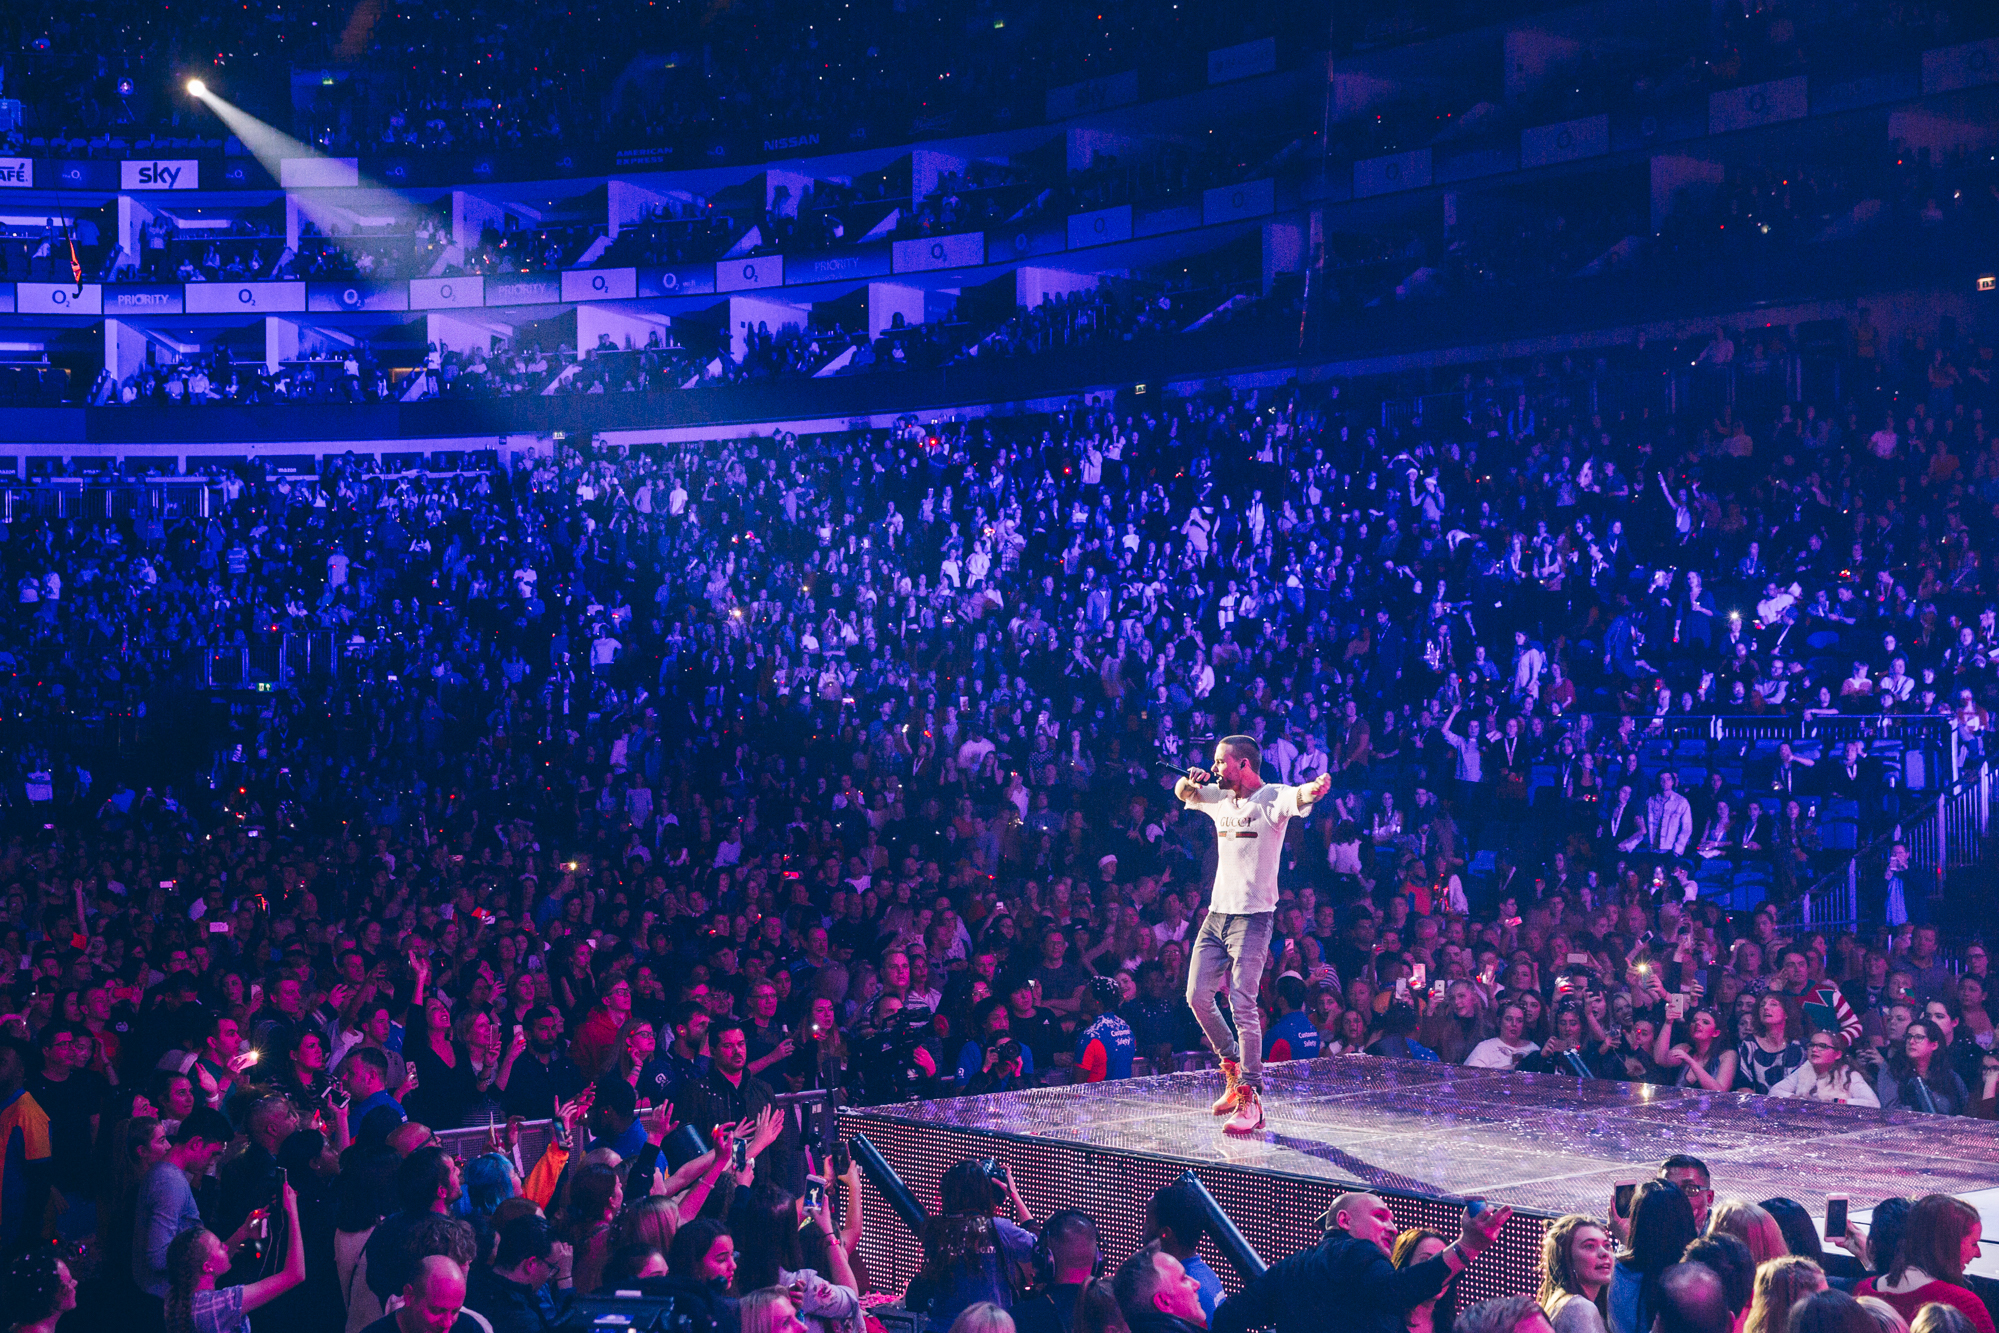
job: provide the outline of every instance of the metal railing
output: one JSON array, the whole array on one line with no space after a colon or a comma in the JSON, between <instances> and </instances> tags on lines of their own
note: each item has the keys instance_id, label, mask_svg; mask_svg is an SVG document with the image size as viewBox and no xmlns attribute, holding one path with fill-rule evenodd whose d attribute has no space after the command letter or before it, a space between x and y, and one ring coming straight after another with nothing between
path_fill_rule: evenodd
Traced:
<instances>
[{"instance_id":1,"label":"metal railing","mask_svg":"<svg viewBox=\"0 0 1999 1333\"><path fill-rule=\"evenodd\" d=\"M496 1119L491 1126L478 1125L437 1131L438 1144L462 1162L492 1151L502 1151L499 1145L505 1129L505 1121ZM520 1128L518 1168L524 1177L528 1173L554 1140L554 1119L539 1119L525 1122Z\"/></svg>"},{"instance_id":2,"label":"metal railing","mask_svg":"<svg viewBox=\"0 0 1999 1333\"><path fill-rule=\"evenodd\" d=\"M1862 921L1862 887L1868 885L1885 905L1890 874L1900 874L1904 905L1913 905L1919 898L1942 899L1950 873L1979 864L1985 857L1992 828L1993 770L1982 762L1894 826L1857 849L1844 865L1826 874L1780 912L1782 923L1790 927L1830 930L1857 930L1869 922ZM1898 847L1906 852L1906 862L1894 864Z\"/></svg>"},{"instance_id":3,"label":"metal railing","mask_svg":"<svg viewBox=\"0 0 1999 1333\"><path fill-rule=\"evenodd\" d=\"M1640 723L1637 739L1706 740L1714 743L1812 740L1828 746L1853 741L1892 741L1952 748L1949 744L1956 732L1952 719L1933 715L1832 714L1807 718L1796 714L1728 715L1677 714ZM1611 714L1603 719L1614 730L1621 718Z\"/></svg>"},{"instance_id":4,"label":"metal railing","mask_svg":"<svg viewBox=\"0 0 1999 1333\"><path fill-rule=\"evenodd\" d=\"M809 1089L799 1092L776 1093L772 1099L773 1104L787 1113L802 1108L807 1116L818 1121L815 1131L819 1142L831 1142L834 1131L834 1117L841 1104L838 1090ZM492 1122L436 1131L440 1145L462 1161L490 1151L499 1151L506 1127L505 1119L495 1116ZM553 1141L555 1124L552 1118L525 1121L520 1127L520 1168L524 1175ZM709 1127L696 1126L705 1139Z\"/></svg>"},{"instance_id":5,"label":"metal railing","mask_svg":"<svg viewBox=\"0 0 1999 1333\"><path fill-rule=\"evenodd\" d=\"M0 482L0 524L39 519L96 521L202 518L224 511L228 503L225 488L216 480L236 465L192 457L187 466L209 468L186 476L94 474ZM424 465L383 467L369 474L370 479L424 478L436 482L492 476L494 467L441 466L482 450L449 450L428 454L391 447L400 442L381 442L380 456L394 462L416 462ZM277 467L271 481L289 488L295 500L317 500L323 481L317 473ZM148 457L146 448L133 446L132 457ZM316 465L311 456L301 456L297 466Z\"/></svg>"},{"instance_id":6,"label":"metal railing","mask_svg":"<svg viewBox=\"0 0 1999 1333\"><path fill-rule=\"evenodd\" d=\"M0 485L0 522L9 523L31 519L111 521L127 517L141 520L209 516L220 499L204 478L138 480L108 477L101 481L85 478L53 478L31 484Z\"/></svg>"},{"instance_id":7,"label":"metal railing","mask_svg":"<svg viewBox=\"0 0 1999 1333\"><path fill-rule=\"evenodd\" d=\"M244 642L218 645L202 650L198 665L200 685L212 688L237 689L285 689L293 685L301 676L335 670L341 654L339 631L325 629L304 631L287 631L249 636Z\"/></svg>"},{"instance_id":8,"label":"metal railing","mask_svg":"<svg viewBox=\"0 0 1999 1333\"><path fill-rule=\"evenodd\" d=\"M1515 406L1518 393L1527 392L1530 407L1539 417L1563 407L1585 408L1592 414L1644 408L1671 413L1715 414L1726 408L1760 408L1804 400L1808 379L1815 388L1837 387L1839 359L1808 351L1786 351L1763 363L1735 362L1719 366L1655 365L1650 367L1569 374L1546 384L1498 386L1474 394L1455 389L1382 400L1380 405L1381 425L1386 431L1463 420L1482 407L1503 416Z\"/></svg>"}]
</instances>

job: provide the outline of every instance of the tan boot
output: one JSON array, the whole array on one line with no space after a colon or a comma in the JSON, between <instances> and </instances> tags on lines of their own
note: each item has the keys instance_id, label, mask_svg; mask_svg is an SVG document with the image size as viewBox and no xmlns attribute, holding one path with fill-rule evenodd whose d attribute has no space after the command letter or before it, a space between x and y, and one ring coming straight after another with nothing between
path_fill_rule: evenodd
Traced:
<instances>
[{"instance_id":1,"label":"tan boot","mask_svg":"<svg viewBox=\"0 0 1999 1333\"><path fill-rule=\"evenodd\" d=\"M1259 1094L1255 1088L1245 1084L1241 1088L1236 1111L1224 1125L1224 1131L1231 1134L1245 1134L1254 1132L1264 1127L1265 1119Z\"/></svg>"},{"instance_id":2,"label":"tan boot","mask_svg":"<svg viewBox=\"0 0 1999 1333\"><path fill-rule=\"evenodd\" d=\"M1223 1059L1220 1066L1226 1082L1224 1091L1211 1107L1212 1114L1219 1116L1232 1115L1238 1108L1243 1088L1240 1076L1239 1061Z\"/></svg>"}]
</instances>

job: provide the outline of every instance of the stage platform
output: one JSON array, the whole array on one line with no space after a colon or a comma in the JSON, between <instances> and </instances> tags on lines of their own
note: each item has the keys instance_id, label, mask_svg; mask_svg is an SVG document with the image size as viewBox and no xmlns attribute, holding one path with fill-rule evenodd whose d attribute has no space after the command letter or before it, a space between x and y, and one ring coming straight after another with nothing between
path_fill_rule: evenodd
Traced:
<instances>
[{"instance_id":1,"label":"stage platform","mask_svg":"<svg viewBox=\"0 0 1999 1333\"><path fill-rule=\"evenodd\" d=\"M1690 1153L1708 1162L1718 1198L1790 1197L1820 1215L1826 1193L1845 1193L1860 1218L1881 1198L1941 1192L1966 1197L1988 1212L1987 1236L1999 1241L1999 1129L1993 1122L1858 1109L1745 1094L1725 1094L1366 1057L1331 1057L1266 1067L1266 1130L1243 1139L1224 1135L1207 1108L1220 1086L1217 1073L1179 1074L841 1112L842 1133L865 1133L928 1208L935 1208L942 1169L967 1157L990 1156L1009 1164L1037 1216L1068 1203L1095 1214L1114 1263L1141 1240L1145 1197L1192 1167L1266 1263L1317 1241L1319 1213L1340 1192L1361 1186L1383 1194L1400 1222L1456 1235L1460 1201L1476 1197L1511 1205L1517 1213L1495 1248L1466 1275L1466 1297L1533 1291L1544 1222L1568 1212L1605 1213L1616 1182L1646 1179L1672 1153ZM868 1200L899 1242L869 1257L887 1287L907 1280L906 1235L875 1195ZM1237 1277L1212 1253L1209 1258L1232 1291Z\"/></svg>"}]
</instances>

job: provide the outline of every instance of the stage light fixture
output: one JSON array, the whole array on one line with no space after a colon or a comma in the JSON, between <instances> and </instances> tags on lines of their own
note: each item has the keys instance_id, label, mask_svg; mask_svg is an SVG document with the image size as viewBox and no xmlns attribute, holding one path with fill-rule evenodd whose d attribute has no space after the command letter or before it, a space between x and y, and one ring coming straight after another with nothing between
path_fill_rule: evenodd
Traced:
<instances>
[{"instance_id":1,"label":"stage light fixture","mask_svg":"<svg viewBox=\"0 0 1999 1333\"><path fill-rule=\"evenodd\" d=\"M186 90L190 95L198 98L204 95L207 91L205 83L201 80L192 78L187 81Z\"/></svg>"}]
</instances>

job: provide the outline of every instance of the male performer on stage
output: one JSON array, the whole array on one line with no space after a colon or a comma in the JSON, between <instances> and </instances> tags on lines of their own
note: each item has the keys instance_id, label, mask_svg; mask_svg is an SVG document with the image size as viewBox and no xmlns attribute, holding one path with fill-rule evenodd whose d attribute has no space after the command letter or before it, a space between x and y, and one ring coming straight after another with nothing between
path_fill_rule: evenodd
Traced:
<instances>
[{"instance_id":1,"label":"male performer on stage","mask_svg":"<svg viewBox=\"0 0 1999 1333\"><path fill-rule=\"evenodd\" d=\"M1223 1069L1227 1086L1211 1110L1230 1117L1223 1127L1229 1133L1251 1133L1264 1125L1261 1097L1261 1022L1257 999L1268 952L1278 898L1277 877L1287 819L1306 816L1332 785L1326 773L1304 787L1267 784L1260 779L1260 744L1250 736L1223 737L1216 745L1213 774L1195 768L1174 787L1182 802L1207 814L1217 826L1217 862L1209 909L1193 945L1187 998ZM1233 1036L1221 1017L1214 994L1226 975L1235 1030Z\"/></svg>"}]
</instances>

